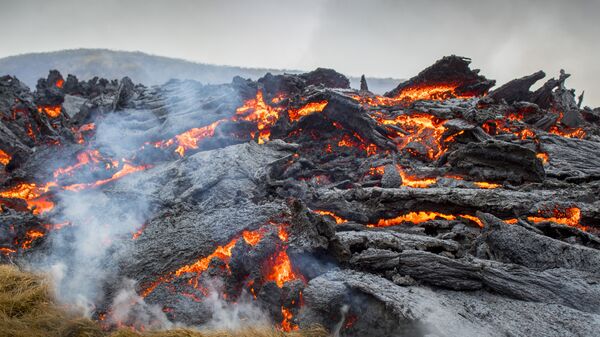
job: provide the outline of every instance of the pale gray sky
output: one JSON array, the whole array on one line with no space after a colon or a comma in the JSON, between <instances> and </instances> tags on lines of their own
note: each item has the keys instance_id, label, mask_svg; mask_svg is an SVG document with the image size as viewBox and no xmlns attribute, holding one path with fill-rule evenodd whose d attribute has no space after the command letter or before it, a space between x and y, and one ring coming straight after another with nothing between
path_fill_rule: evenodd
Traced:
<instances>
[{"instance_id":1,"label":"pale gray sky","mask_svg":"<svg viewBox=\"0 0 600 337\"><path fill-rule=\"evenodd\" d=\"M586 92L585 104L600 107L600 25L597 18L600 13L600 0L412 0L346 1L338 0L268 1L116 0L93 1L89 0L0 0L0 57L23 53L78 48L107 48L121 50L137 50L154 54L208 63L258 67L305 69L309 70L319 66L330 67L346 74L405 78L410 77L442 56L450 54L472 57L474 66L481 69L483 74L501 83L542 69L550 76L556 76L561 66L573 75L567 85Z\"/></svg>"}]
</instances>

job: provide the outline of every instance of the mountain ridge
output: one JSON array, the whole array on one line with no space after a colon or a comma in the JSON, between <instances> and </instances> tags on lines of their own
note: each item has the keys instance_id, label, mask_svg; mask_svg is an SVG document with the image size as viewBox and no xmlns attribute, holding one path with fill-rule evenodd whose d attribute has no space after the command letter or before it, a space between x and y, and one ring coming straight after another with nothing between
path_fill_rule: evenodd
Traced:
<instances>
[{"instance_id":1,"label":"mountain ridge","mask_svg":"<svg viewBox=\"0 0 600 337\"><path fill-rule=\"evenodd\" d=\"M150 54L139 51L124 51L104 49L91 49L81 48L46 52L27 53L0 58L0 75L14 75L33 89L39 78L46 77L50 69L58 69L63 75L72 74L83 80L89 79L95 76L111 79L119 79L125 76L130 77L134 82L152 85L164 83L173 78L194 80L207 84L229 83L235 75L255 80L269 72L273 74L294 73L301 73L307 70L244 67L236 66L210 64ZM382 93L394 87L403 80L390 78L367 78L370 90L376 93ZM347 76L351 82L352 87L358 88L360 84L360 77Z\"/></svg>"}]
</instances>

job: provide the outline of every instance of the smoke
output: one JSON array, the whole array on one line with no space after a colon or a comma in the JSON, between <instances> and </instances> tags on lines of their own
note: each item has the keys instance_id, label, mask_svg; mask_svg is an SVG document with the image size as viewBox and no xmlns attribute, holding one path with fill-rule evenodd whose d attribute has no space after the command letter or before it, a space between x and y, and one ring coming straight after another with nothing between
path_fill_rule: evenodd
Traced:
<instances>
[{"instance_id":1,"label":"smoke","mask_svg":"<svg viewBox=\"0 0 600 337\"><path fill-rule=\"evenodd\" d=\"M52 275L58 300L74 308L78 308L85 316L90 317L101 313L105 323L113 325L124 325L147 329L166 329L174 326L158 306L147 303L136 292L136 280L119 277L120 267L117 261L125 261L130 257L134 243L131 236L152 218L161 201L159 194L160 184L143 184L150 178L155 178L154 173L140 171L97 188L84 189L80 191L61 191L56 194L54 224L69 221L70 225L60 230L48 234L49 250L41 262L35 262L35 267ZM201 99L194 96L188 103L178 105L178 111L170 111L161 122L151 111L122 111L105 114L96 124L96 135L89 141L88 148L99 150L103 157L120 161L121 165L127 161L139 161L145 163L139 150L150 140L157 140L202 124L203 120L197 120L198 108L192 105ZM270 321L264 311L256 305L246 292L234 303L230 303L219 297L223 286L216 281L204 286L210 292L202 301L202 306L208 309L212 318L200 328L238 329L248 325L268 325ZM105 172L101 169L77 172L77 176L65 178L86 183L106 179ZM171 84L172 96L197 95L188 85L198 85L184 82ZM64 162L58 154L56 161L64 167Z\"/></svg>"},{"instance_id":2,"label":"smoke","mask_svg":"<svg viewBox=\"0 0 600 337\"><path fill-rule=\"evenodd\" d=\"M139 229L152 215L150 197L155 191L151 189L137 190L133 188L138 180L143 178L144 173L140 172L115 181L108 188L92 188L79 191L62 191L57 193L56 214L53 223L69 221L70 225L60 230L49 233L50 251L41 262L36 263L37 267L50 273L55 283L55 291L59 300L80 309L88 318L97 309L97 305L111 299L105 297L107 284L121 284L122 289L117 289L110 309L115 318L122 318L137 324L141 322L150 327L169 327L168 321L162 312L158 312L154 306L147 305L134 292L133 281L115 279L118 269L115 262L130 250L132 233ZM117 160L131 157L135 147L139 148L139 134L133 133L132 120L125 114L115 114L108 116L98 124L96 137L90 144L90 148L99 149L104 156ZM106 178L94 170L85 173L77 172L76 182L92 182Z\"/></svg>"},{"instance_id":3,"label":"smoke","mask_svg":"<svg viewBox=\"0 0 600 337\"><path fill-rule=\"evenodd\" d=\"M230 303L222 299L218 294L223 293L223 285L219 280L213 279L206 284L209 293L204 299L204 304L212 314L211 320L201 326L204 329L216 329L239 330L245 327L252 326L266 326L271 323L265 312L253 302L250 295L244 290L239 299L234 303Z\"/></svg>"},{"instance_id":4,"label":"smoke","mask_svg":"<svg viewBox=\"0 0 600 337\"><path fill-rule=\"evenodd\" d=\"M175 325L170 322L166 316L158 305L150 305L145 302L143 298L138 295L135 290L135 280L125 279L122 287L113 300L111 306L112 310L109 319L109 323L118 324L125 322L130 326L140 329L167 329L171 328Z\"/></svg>"}]
</instances>

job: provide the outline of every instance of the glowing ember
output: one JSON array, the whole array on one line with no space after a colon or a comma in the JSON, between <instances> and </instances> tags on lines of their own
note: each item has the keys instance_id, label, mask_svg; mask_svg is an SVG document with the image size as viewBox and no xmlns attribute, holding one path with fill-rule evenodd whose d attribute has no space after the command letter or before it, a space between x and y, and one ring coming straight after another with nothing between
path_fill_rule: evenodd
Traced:
<instances>
[{"instance_id":1,"label":"glowing ember","mask_svg":"<svg viewBox=\"0 0 600 337\"><path fill-rule=\"evenodd\" d=\"M193 273L200 274L205 271L208 267L212 259L216 258L228 263L232 253L232 250L237 242L237 239L234 239L224 246L218 246L213 253L204 258L197 260L194 264L184 266L175 271L175 276L180 276L186 273Z\"/></svg>"},{"instance_id":2,"label":"glowing ember","mask_svg":"<svg viewBox=\"0 0 600 337\"><path fill-rule=\"evenodd\" d=\"M84 133L89 132L95 130L95 123L89 123L83 125L78 128L72 128L72 130L76 139L77 144L82 144L85 142Z\"/></svg>"},{"instance_id":3,"label":"glowing ember","mask_svg":"<svg viewBox=\"0 0 600 337\"><path fill-rule=\"evenodd\" d=\"M457 216L453 215L427 211L420 211L418 212L412 212L389 219L381 219L375 224L369 224L368 227L386 227L399 225L403 223L408 222L415 224L418 224L437 219L451 220L455 220L459 217L467 219L476 223L479 227L483 227L483 225L479 219L473 216L467 215L459 215Z\"/></svg>"},{"instance_id":4,"label":"glowing ember","mask_svg":"<svg viewBox=\"0 0 600 337\"><path fill-rule=\"evenodd\" d=\"M259 90L256 95L256 97L245 102L243 106L236 109L236 115L233 120L244 120L258 123L257 124L257 128L259 132L258 143L262 144L270 139L270 127L274 125L278 120L281 109L272 107L264 102L263 93Z\"/></svg>"},{"instance_id":5,"label":"glowing ember","mask_svg":"<svg viewBox=\"0 0 600 337\"><path fill-rule=\"evenodd\" d=\"M394 133L397 137L395 141L399 150L405 149L410 143L415 142L422 144L427 149L427 153L423 154L430 159L434 160L440 157L446 150L442 140L442 136L447 129L442 125L446 122L431 115L419 113L408 115L400 115L393 119L386 118L380 114L377 114L372 117L382 125L397 125L410 134L406 135L390 128L390 132Z\"/></svg>"},{"instance_id":6,"label":"glowing ember","mask_svg":"<svg viewBox=\"0 0 600 337\"><path fill-rule=\"evenodd\" d=\"M175 136L175 137L165 141L154 143L155 147L163 148L168 147L174 144L178 145L174 151L179 154L182 158L184 155L186 150L198 148L198 142L206 138L214 136L214 133L217 126L225 120L219 120L203 127L194 128Z\"/></svg>"},{"instance_id":7,"label":"glowing ember","mask_svg":"<svg viewBox=\"0 0 600 337\"><path fill-rule=\"evenodd\" d=\"M433 184L437 183L437 178L423 178L423 179L413 176L406 174L401 167L397 165L397 169L399 173L402 178L402 186L417 188L426 188Z\"/></svg>"},{"instance_id":8,"label":"glowing ember","mask_svg":"<svg viewBox=\"0 0 600 337\"><path fill-rule=\"evenodd\" d=\"M17 250L13 249L4 247L0 247L0 254L7 255L9 255L17 252L15 251Z\"/></svg>"},{"instance_id":9,"label":"glowing ember","mask_svg":"<svg viewBox=\"0 0 600 337\"><path fill-rule=\"evenodd\" d=\"M44 236L44 233L40 231L34 230L28 230L25 236L25 241L21 244L21 248L25 249L29 249L34 241L39 238Z\"/></svg>"},{"instance_id":10,"label":"glowing ember","mask_svg":"<svg viewBox=\"0 0 600 337\"><path fill-rule=\"evenodd\" d=\"M290 121L294 122L300 119L301 117L310 115L316 112L321 112L327 105L329 101L322 101L318 102L311 102L298 109L289 109L289 115Z\"/></svg>"},{"instance_id":11,"label":"glowing ember","mask_svg":"<svg viewBox=\"0 0 600 337\"><path fill-rule=\"evenodd\" d=\"M109 178L101 180L91 183L85 183L75 184L62 187L66 190L75 191L79 191L84 189L97 187L119 179L129 174L145 170L153 166L150 165L145 165L135 166L125 162L120 170L115 173Z\"/></svg>"},{"instance_id":12,"label":"glowing ember","mask_svg":"<svg viewBox=\"0 0 600 337\"><path fill-rule=\"evenodd\" d=\"M143 224L137 231L132 234L132 239L135 240L139 238L141 236L147 225L145 224Z\"/></svg>"},{"instance_id":13,"label":"glowing ember","mask_svg":"<svg viewBox=\"0 0 600 337\"><path fill-rule=\"evenodd\" d=\"M6 190L0 192L0 197L15 199L21 199L26 201L29 209L34 209L34 214L39 214L44 212L53 208L54 204L45 197L41 196L48 192L52 186L56 186L56 183L52 182L40 187L33 183L20 183Z\"/></svg>"},{"instance_id":14,"label":"glowing ember","mask_svg":"<svg viewBox=\"0 0 600 337\"><path fill-rule=\"evenodd\" d=\"M52 118L56 118L60 116L61 112L61 106L59 105L57 106L38 106L38 108L37 108L39 113L45 113L48 117Z\"/></svg>"},{"instance_id":15,"label":"glowing ember","mask_svg":"<svg viewBox=\"0 0 600 337\"><path fill-rule=\"evenodd\" d=\"M0 164L5 165L5 166L9 163L12 158L10 155L5 152L1 150L0 151Z\"/></svg>"},{"instance_id":16,"label":"glowing ember","mask_svg":"<svg viewBox=\"0 0 600 337\"><path fill-rule=\"evenodd\" d=\"M460 95L455 92L456 88L460 85L456 84L438 84L434 85L424 85L405 88L394 98L397 100L405 101L428 100L443 100L451 98L459 98L464 99L473 97L473 95Z\"/></svg>"},{"instance_id":17,"label":"glowing ember","mask_svg":"<svg viewBox=\"0 0 600 337\"><path fill-rule=\"evenodd\" d=\"M480 188L485 189L493 189L497 188L501 186L500 184L484 182L474 182L474 184Z\"/></svg>"},{"instance_id":18,"label":"glowing ember","mask_svg":"<svg viewBox=\"0 0 600 337\"><path fill-rule=\"evenodd\" d=\"M530 216L526 218L533 223L546 222L552 222L578 228L584 231L587 231L588 227L580 224L581 212L579 208L575 207L571 207L561 210L556 208L551 210L552 216L547 217L541 216L548 212L539 212L540 216Z\"/></svg>"},{"instance_id":19,"label":"glowing ember","mask_svg":"<svg viewBox=\"0 0 600 337\"><path fill-rule=\"evenodd\" d=\"M330 211L322 210L314 210L313 212L318 214L331 217L335 220L336 224L341 224L347 222L347 220L340 217L334 213Z\"/></svg>"},{"instance_id":20,"label":"glowing ember","mask_svg":"<svg viewBox=\"0 0 600 337\"><path fill-rule=\"evenodd\" d=\"M547 164L549 160L549 155L547 153L543 153L543 152L541 153L537 153L536 156L538 158L542 161L543 164Z\"/></svg>"},{"instance_id":21,"label":"glowing ember","mask_svg":"<svg viewBox=\"0 0 600 337\"><path fill-rule=\"evenodd\" d=\"M267 261L268 269L266 276L265 281L274 281L280 289L282 288L286 282L292 281L298 279L302 279L299 275L294 272L292 266L291 262L285 250L281 250L273 256Z\"/></svg>"},{"instance_id":22,"label":"glowing ember","mask_svg":"<svg viewBox=\"0 0 600 337\"><path fill-rule=\"evenodd\" d=\"M281 309L283 319L280 326L281 330L285 332L295 331L299 329L298 325L292 323L293 316L292 311L282 306Z\"/></svg>"},{"instance_id":23,"label":"glowing ember","mask_svg":"<svg viewBox=\"0 0 600 337\"><path fill-rule=\"evenodd\" d=\"M264 231L244 231L243 233L242 231L242 236L245 242L250 245L253 246L257 245L260 242L264 235Z\"/></svg>"},{"instance_id":24,"label":"glowing ember","mask_svg":"<svg viewBox=\"0 0 600 337\"><path fill-rule=\"evenodd\" d=\"M75 164L64 168L60 168L53 172L53 176L56 178L62 175L71 174L75 170L90 163L98 163L104 159L97 150L85 150L85 151L78 153L76 157L78 162Z\"/></svg>"},{"instance_id":25,"label":"glowing ember","mask_svg":"<svg viewBox=\"0 0 600 337\"><path fill-rule=\"evenodd\" d=\"M581 139L585 137L586 133L583 129L579 128L574 129L569 131L562 131L556 126L552 126L549 131L549 133L557 135L568 138L577 138Z\"/></svg>"}]
</instances>

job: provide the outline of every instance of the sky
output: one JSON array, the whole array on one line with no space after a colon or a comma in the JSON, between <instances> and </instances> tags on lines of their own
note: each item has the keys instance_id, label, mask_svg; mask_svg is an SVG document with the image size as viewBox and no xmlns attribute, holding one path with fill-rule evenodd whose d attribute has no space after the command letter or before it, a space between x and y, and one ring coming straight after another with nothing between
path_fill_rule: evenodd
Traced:
<instances>
[{"instance_id":1,"label":"sky","mask_svg":"<svg viewBox=\"0 0 600 337\"><path fill-rule=\"evenodd\" d=\"M557 76L561 68L572 74L567 86L586 91L585 105L600 106L600 24L598 20L600 0L373 0L304 0L300 1L270 0L195 0L42 0L0 0L0 57L24 53L80 48L106 48L118 50L136 51L206 63L242 66L309 70L319 67L329 67L348 75L364 75L376 77L409 78L445 55L454 54L472 58L474 67L481 69L481 74L500 83L544 69L549 77Z\"/></svg>"}]
</instances>

